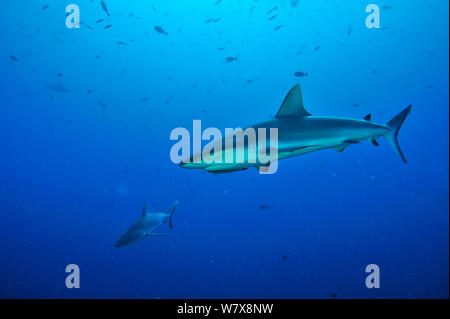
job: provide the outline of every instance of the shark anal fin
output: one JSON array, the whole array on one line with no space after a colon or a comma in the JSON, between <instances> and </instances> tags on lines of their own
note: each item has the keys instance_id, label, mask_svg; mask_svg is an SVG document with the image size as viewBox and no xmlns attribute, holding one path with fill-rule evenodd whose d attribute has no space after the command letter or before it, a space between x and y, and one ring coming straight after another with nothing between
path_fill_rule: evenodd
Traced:
<instances>
[{"instance_id":1,"label":"shark anal fin","mask_svg":"<svg viewBox=\"0 0 450 319\"><path fill-rule=\"evenodd\" d=\"M301 88L299 84L298 84L293 87L289 91L284 100L275 117L296 116L307 116L312 115L304 108L302 100L302 93Z\"/></svg>"},{"instance_id":2,"label":"shark anal fin","mask_svg":"<svg viewBox=\"0 0 450 319\"><path fill-rule=\"evenodd\" d=\"M375 140L377 139L372 139L371 141L373 145L377 146L381 145Z\"/></svg>"}]
</instances>

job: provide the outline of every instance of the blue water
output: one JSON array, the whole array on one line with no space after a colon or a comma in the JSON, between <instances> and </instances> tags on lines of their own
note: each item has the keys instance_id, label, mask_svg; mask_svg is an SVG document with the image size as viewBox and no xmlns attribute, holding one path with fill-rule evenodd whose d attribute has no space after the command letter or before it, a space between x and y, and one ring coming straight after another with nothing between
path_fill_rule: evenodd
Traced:
<instances>
[{"instance_id":1,"label":"blue water","mask_svg":"<svg viewBox=\"0 0 450 319\"><path fill-rule=\"evenodd\" d=\"M449 66L448 1L405 0L379 1L381 29L365 27L367 1L300 1L293 7L290 1L254 0L150 1L105 0L110 16L103 11L99 1L73 0L80 8L81 28L68 29L65 24L66 1L1 0L0 16L0 125L1 147L0 172L0 298L449 298L449 124ZM311 114L360 118L371 112L373 122L384 123L411 103L413 108L398 137L409 164L404 164L384 137L377 148L368 142L349 146L342 154L331 149L281 161L276 175L260 175L256 169L221 175L181 168L170 161L169 152L174 143L168 136L176 126L192 130L192 120L201 118L203 127L241 127L272 118L288 90L297 83L302 84L304 105ZM151 211L167 209L176 199L180 202L174 216L174 230L163 225L158 231L171 233L167 236L150 237L131 247L117 248L113 244L140 215L145 199ZM67 289L65 266L76 263L80 269L80 289ZM365 285L367 264L377 264L380 269L380 288L368 289ZM59 92L47 86L58 83L69 92ZM308 72L308 77L294 77L297 71ZM154 31L155 24L163 28L167 35ZM226 57L238 57L237 61L227 62ZM221 17L218 22L204 22Z\"/></svg>"}]
</instances>

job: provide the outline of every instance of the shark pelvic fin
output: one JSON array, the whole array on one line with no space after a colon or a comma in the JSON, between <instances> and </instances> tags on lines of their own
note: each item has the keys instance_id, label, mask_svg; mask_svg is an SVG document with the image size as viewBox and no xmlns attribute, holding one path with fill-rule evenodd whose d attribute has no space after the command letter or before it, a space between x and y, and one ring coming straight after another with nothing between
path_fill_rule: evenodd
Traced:
<instances>
[{"instance_id":1,"label":"shark pelvic fin","mask_svg":"<svg viewBox=\"0 0 450 319\"><path fill-rule=\"evenodd\" d=\"M307 116L312 115L307 111L306 111L303 105L302 99L302 95L301 86L298 84L293 87L289 91L284 100L275 117L298 116Z\"/></svg>"}]
</instances>

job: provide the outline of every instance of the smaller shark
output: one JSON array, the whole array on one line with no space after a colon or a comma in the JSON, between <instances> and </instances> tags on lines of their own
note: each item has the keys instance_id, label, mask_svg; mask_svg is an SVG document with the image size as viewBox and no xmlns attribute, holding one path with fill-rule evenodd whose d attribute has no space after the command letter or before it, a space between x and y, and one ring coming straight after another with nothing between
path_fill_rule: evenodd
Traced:
<instances>
[{"instance_id":1,"label":"smaller shark","mask_svg":"<svg viewBox=\"0 0 450 319\"><path fill-rule=\"evenodd\" d=\"M169 209L165 211L159 212L149 212L146 207L146 202L144 205L141 218L132 225L121 237L116 243L115 246L118 247L130 246L138 242L147 237L151 236L166 235L159 233L153 233L159 226L168 222L170 228L173 229L172 219L173 213L178 204L178 201L175 201Z\"/></svg>"}]
</instances>

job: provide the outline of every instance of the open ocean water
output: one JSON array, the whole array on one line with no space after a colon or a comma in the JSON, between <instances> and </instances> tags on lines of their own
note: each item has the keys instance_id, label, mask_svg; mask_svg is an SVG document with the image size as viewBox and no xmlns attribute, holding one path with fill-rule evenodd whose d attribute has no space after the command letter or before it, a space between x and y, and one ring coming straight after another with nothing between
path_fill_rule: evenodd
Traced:
<instances>
[{"instance_id":1,"label":"open ocean water","mask_svg":"<svg viewBox=\"0 0 450 319\"><path fill-rule=\"evenodd\" d=\"M0 298L449 298L449 5L448 1L405 0L361 1L252 0L140 1L98 0L0 0L0 147ZM170 160L170 151L176 141L170 140L170 132L179 126L193 131L193 120L202 120L202 127L234 128L272 119L290 88L299 82L302 86L304 107L313 115L338 116L361 119L370 112L373 122L384 124L411 103L412 110L399 132L399 141L408 163L404 164L384 137L379 138L379 148L366 141L338 152L332 148L280 161L277 173L263 176L255 168L223 175L181 168ZM180 202L173 216L173 229L164 224L158 230L168 236L151 236L132 246L115 248L118 238L140 217L145 200L149 211L167 210L176 199ZM78 265L81 288L66 288L66 265ZM380 287L369 289L365 285L367 264L379 266ZM380 28L368 28L366 7L373 2L379 6ZM79 7L80 24L68 29L65 8L72 3Z\"/></svg>"}]
</instances>

